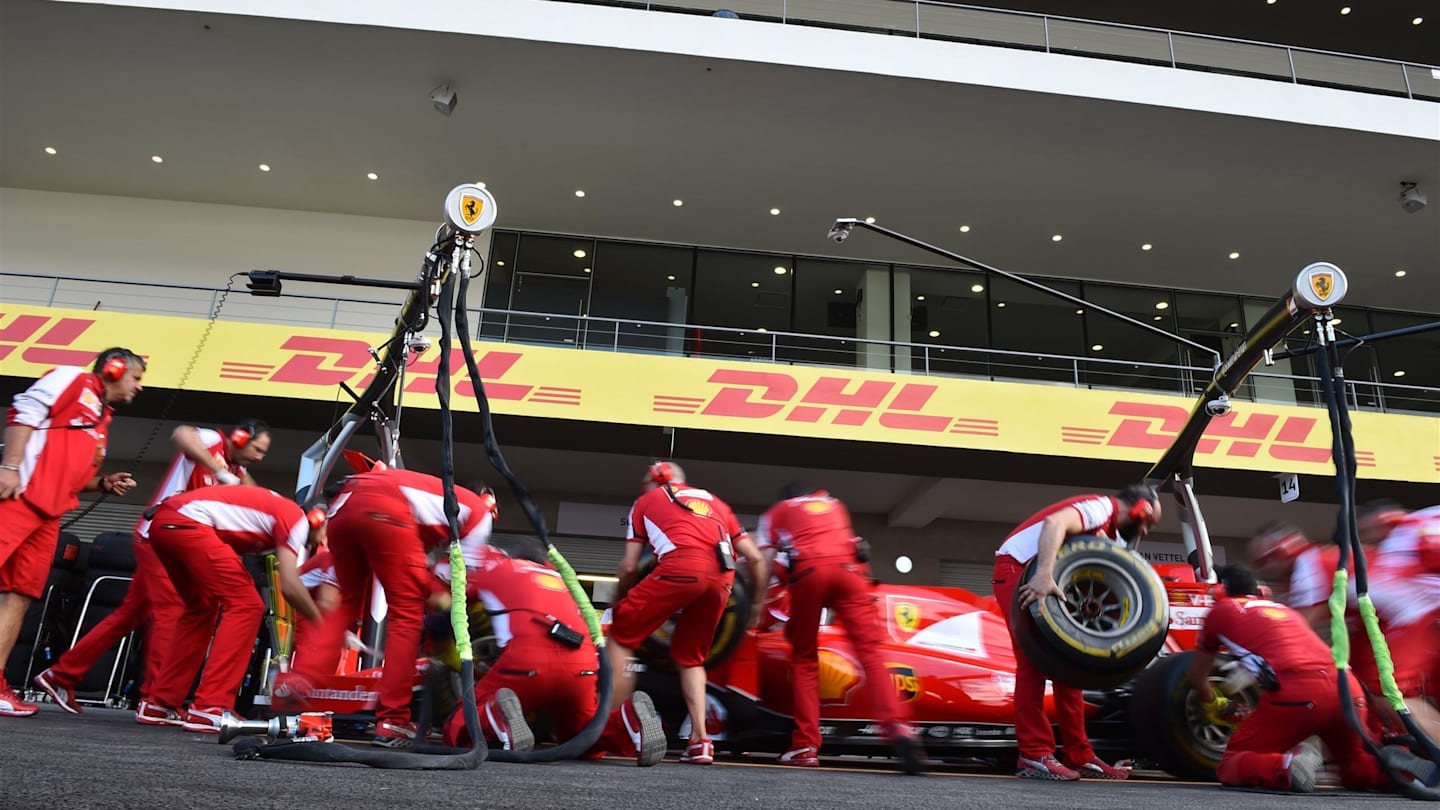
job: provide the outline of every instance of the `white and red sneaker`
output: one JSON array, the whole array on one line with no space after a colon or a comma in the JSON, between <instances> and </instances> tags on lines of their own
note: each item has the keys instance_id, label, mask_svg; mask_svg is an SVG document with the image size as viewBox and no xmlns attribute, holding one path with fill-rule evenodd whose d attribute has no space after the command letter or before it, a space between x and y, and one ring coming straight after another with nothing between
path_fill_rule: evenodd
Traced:
<instances>
[{"instance_id":1,"label":"white and red sneaker","mask_svg":"<svg viewBox=\"0 0 1440 810\"><path fill-rule=\"evenodd\" d=\"M680 759L680 763L710 765L714 760L714 751L712 739L705 738L688 744Z\"/></svg>"},{"instance_id":2,"label":"white and red sneaker","mask_svg":"<svg viewBox=\"0 0 1440 810\"><path fill-rule=\"evenodd\" d=\"M223 707L196 707L192 706L187 713L182 725L184 731L206 734L219 734L222 728L224 718L228 710Z\"/></svg>"},{"instance_id":3,"label":"white and red sneaker","mask_svg":"<svg viewBox=\"0 0 1440 810\"><path fill-rule=\"evenodd\" d=\"M1064 765L1054 755L1048 755L1040 759L1030 759L1022 756L1018 758L1016 776L1020 778L1041 779L1057 781L1077 781L1080 777L1080 773Z\"/></svg>"},{"instance_id":4,"label":"white and red sneaker","mask_svg":"<svg viewBox=\"0 0 1440 810\"><path fill-rule=\"evenodd\" d=\"M620 716L631 742L636 750L636 758L638 767L648 767L656 765L663 760L667 749L667 742L661 721L650 697L644 692L636 692L620 707Z\"/></svg>"},{"instance_id":5,"label":"white and red sneaker","mask_svg":"<svg viewBox=\"0 0 1440 810\"><path fill-rule=\"evenodd\" d=\"M819 767L818 751L811 747L804 747L789 750L777 757L777 764L782 765L800 767Z\"/></svg>"},{"instance_id":6,"label":"white and red sneaker","mask_svg":"<svg viewBox=\"0 0 1440 810\"><path fill-rule=\"evenodd\" d=\"M502 750L527 751L532 750L534 743L534 735L525 719L523 709L516 693L508 688L501 688L495 692L491 699L483 706L483 722L487 724L501 744Z\"/></svg>"},{"instance_id":7,"label":"white and red sneaker","mask_svg":"<svg viewBox=\"0 0 1440 810\"><path fill-rule=\"evenodd\" d=\"M1113 780L1127 780L1131 772L1130 769L1110 765L1097 756L1091 760L1074 768L1082 778L1087 778Z\"/></svg>"},{"instance_id":8,"label":"white and red sneaker","mask_svg":"<svg viewBox=\"0 0 1440 810\"><path fill-rule=\"evenodd\" d=\"M33 677L34 683L51 697L54 702L68 713L81 714L83 710L79 704L75 701L73 693L70 687L63 686L57 683L51 670L47 669Z\"/></svg>"},{"instance_id":9,"label":"white and red sneaker","mask_svg":"<svg viewBox=\"0 0 1440 810\"><path fill-rule=\"evenodd\" d=\"M11 688L7 685L0 685L0 716L7 717L22 717L34 715L39 711L39 705L25 701Z\"/></svg>"},{"instance_id":10,"label":"white and red sneaker","mask_svg":"<svg viewBox=\"0 0 1440 810\"><path fill-rule=\"evenodd\" d=\"M381 721L376 724L375 734L372 740L372 745L392 749L409 748L413 747L417 731L416 723L397 724L387 721Z\"/></svg>"},{"instance_id":11,"label":"white and red sneaker","mask_svg":"<svg viewBox=\"0 0 1440 810\"><path fill-rule=\"evenodd\" d=\"M141 700L137 708L135 718L137 723L156 726L182 726L185 722L185 717L175 710L146 700Z\"/></svg>"}]
</instances>

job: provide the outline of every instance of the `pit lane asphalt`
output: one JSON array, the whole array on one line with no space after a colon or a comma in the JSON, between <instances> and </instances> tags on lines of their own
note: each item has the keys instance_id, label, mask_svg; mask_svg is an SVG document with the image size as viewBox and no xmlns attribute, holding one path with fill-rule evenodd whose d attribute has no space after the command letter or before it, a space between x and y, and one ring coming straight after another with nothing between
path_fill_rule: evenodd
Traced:
<instances>
[{"instance_id":1,"label":"pit lane asphalt","mask_svg":"<svg viewBox=\"0 0 1440 810\"><path fill-rule=\"evenodd\" d=\"M93 708L76 717L48 704L31 718L0 718L0 809L17 810L52 808L200 808L380 810L403 808L562 808L566 810L648 810L652 808L806 810L956 807L1061 808L1198 810L1224 804L1258 810L1271 808L1418 807L1401 798L1323 790L1308 796L1229 791L1213 786L1154 779L1111 782L1049 783L951 770L919 778L868 768L795 769L768 765L763 757L723 761L712 767L679 765L672 756L656 768L640 769L627 760L526 765L486 762L472 772L383 771L356 765L317 765L269 761L237 761L212 737L134 724L132 712Z\"/></svg>"}]
</instances>

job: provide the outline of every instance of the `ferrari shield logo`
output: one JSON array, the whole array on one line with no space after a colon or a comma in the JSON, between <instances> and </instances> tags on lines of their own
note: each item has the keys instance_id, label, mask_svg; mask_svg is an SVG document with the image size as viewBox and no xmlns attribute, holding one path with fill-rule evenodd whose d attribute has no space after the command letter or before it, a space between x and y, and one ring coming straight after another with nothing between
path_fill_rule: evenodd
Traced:
<instances>
[{"instance_id":1,"label":"ferrari shield logo","mask_svg":"<svg viewBox=\"0 0 1440 810\"><path fill-rule=\"evenodd\" d=\"M918 629L920 621L920 612L917 606L909 603L898 603L894 609L894 617L897 625L902 631L913 632Z\"/></svg>"},{"instance_id":2,"label":"ferrari shield logo","mask_svg":"<svg viewBox=\"0 0 1440 810\"><path fill-rule=\"evenodd\" d=\"M461 199L461 216L465 225L470 226L474 225L479 219L483 210L484 202L481 198L473 195L464 195Z\"/></svg>"},{"instance_id":3,"label":"ferrari shield logo","mask_svg":"<svg viewBox=\"0 0 1440 810\"><path fill-rule=\"evenodd\" d=\"M1316 272L1311 275L1310 280L1311 288L1318 298L1323 301L1329 298L1334 291L1334 275L1329 272Z\"/></svg>"}]
</instances>

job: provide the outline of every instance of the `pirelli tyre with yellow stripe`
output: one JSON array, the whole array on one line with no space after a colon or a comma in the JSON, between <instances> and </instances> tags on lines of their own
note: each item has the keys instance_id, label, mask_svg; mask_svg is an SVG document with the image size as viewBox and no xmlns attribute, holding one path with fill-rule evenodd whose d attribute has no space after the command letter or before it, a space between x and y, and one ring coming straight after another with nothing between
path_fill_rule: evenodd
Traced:
<instances>
[{"instance_id":1,"label":"pirelli tyre with yellow stripe","mask_svg":"<svg viewBox=\"0 0 1440 810\"><path fill-rule=\"evenodd\" d=\"M1025 608L1019 607L1019 587L1013 607L1015 641L1031 662L1053 681L1076 687L1097 689L1121 685L1143 670L1163 647L1169 628L1169 599L1164 585L1154 568L1139 554L1107 539L1082 535L1066 541L1059 550L1053 575L1065 598L1050 596ZM1036 567L1033 560L1021 581L1028 582Z\"/></svg>"}]
</instances>

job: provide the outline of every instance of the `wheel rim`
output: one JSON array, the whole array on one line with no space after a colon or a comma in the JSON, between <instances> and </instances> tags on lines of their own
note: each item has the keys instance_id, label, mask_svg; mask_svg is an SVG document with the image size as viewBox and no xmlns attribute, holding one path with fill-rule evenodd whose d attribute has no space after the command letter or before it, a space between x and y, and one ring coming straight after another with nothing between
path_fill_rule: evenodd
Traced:
<instances>
[{"instance_id":1,"label":"wheel rim","mask_svg":"<svg viewBox=\"0 0 1440 810\"><path fill-rule=\"evenodd\" d=\"M1218 763L1224 752L1229 739L1233 732L1233 728L1212 724L1206 717L1206 712L1193 691L1189 691L1186 696L1184 710L1184 721L1189 737L1198 753L1212 763ZM1209 679L1213 689L1218 689L1225 679L1213 676ZM1237 699L1245 700L1249 695Z\"/></svg>"},{"instance_id":2,"label":"wheel rim","mask_svg":"<svg viewBox=\"0 0 1440 810\"><path fill-rule=\"evenodd\" d=\"M1141 622L1140 607L1145 597L1141 584L1122 567L1105 561L1088 560L1063 572L1061 580L1065 598L1057 601L1061 610L1074 625L1095 636L1106 638L1124 637Z\"/></svg>"}]
</instances>

